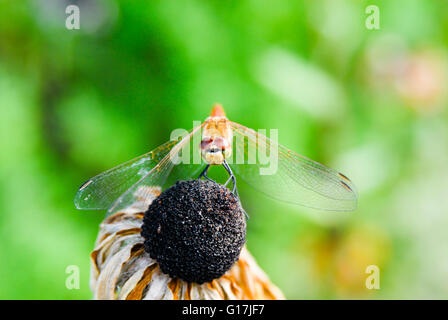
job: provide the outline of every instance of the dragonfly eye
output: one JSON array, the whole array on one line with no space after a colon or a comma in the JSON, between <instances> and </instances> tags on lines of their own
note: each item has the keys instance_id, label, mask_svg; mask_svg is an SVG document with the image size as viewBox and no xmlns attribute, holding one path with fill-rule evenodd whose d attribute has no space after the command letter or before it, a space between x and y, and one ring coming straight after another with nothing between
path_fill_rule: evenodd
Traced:
<instances>
[{"instance_id":1,"label":"dragonfly eye","mask_svg":"<svg viewBox=\"0 0 448 320\"><path fill-rule=\"evenodd\" d=\"M203 139L201 142L200 146L202 150L204 150L208 148L209 146L213 141L211 138L206 138L208 139Z\"/></svg>"},{"instance_id":2,"label":"dragonfly eye","mask_svg":"<svg viewBox=\"0 0 448 320\"><path fill-rule=\"evenodd\" d=\"M227 148L229 145L229 144L227 140L221 137L216 137L213 142L214 146L215 146L223 150Z\"/></svg>"}]
</instances>

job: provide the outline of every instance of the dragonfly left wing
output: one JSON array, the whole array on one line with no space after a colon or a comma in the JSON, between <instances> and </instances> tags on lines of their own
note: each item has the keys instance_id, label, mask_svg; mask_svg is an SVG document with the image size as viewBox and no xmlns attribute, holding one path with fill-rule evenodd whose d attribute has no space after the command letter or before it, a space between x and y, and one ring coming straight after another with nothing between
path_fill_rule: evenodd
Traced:
<instances>
[{"instance_id":1,"label":"dragonfly left wing","mask_svg":"<svg viewBox=\"0 0 448 320\"><path fill-rule=\"evenodd\" d=\"M244 156L243 163L238 162L232 166L237 175L253 187L271 197L284 201L318 209L341 211L350 211L355 209L357 205L357 195L353 183L344 175L323 165L298 154L257 132L239 124L230 122L235 139L233 143L237 161L239 156ZM264 152L268 155L275 152L278 156L276 170L271 174L261 174L260 168L266 169L267 164L261 164L258 160L254 163L248 160L248 152Z\"/></svg>"}]
</instances>

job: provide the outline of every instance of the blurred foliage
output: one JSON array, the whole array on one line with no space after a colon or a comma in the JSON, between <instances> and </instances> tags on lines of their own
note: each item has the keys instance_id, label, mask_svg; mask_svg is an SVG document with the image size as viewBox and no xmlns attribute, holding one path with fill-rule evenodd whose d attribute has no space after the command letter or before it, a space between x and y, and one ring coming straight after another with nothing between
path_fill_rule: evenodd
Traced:
<instances>
[{"instance_id":1,"label":"blurred foliage","mask_svg":"<svg viewBox=\"0 0 448 320\"><path fill-rule=\"evenodd\" d=\"M192 127L192 121L206 118L214 101L222 103L231 119L252 128L278 128L280 142L293 150L346 173L357 185L360 194L358 210L349 214L316 211L277 202L258 194L241 182L240 189L242 200L249 215L247 245L261 266L289 299L304 298L446 298L448 293L448 213L448 169L447 69L448 9L444 1L431 0L357 1L173 1L64 1L60 0L0 1L0 299L90 299L89 280L89 257L103 212L81 212L74 209L73 198L78 186L89 177L150 150L168 140L172 129ZM65 7L72 2L80 6L81 30L65 29ZM381 271L381 290L368 290L365 285L367 265L378 265ZM372 3L380 8L380 30L367 30L365 8ZM67 290L65 269L71 265L80 266L80 290Z\"/></svg>"}]
</instances>

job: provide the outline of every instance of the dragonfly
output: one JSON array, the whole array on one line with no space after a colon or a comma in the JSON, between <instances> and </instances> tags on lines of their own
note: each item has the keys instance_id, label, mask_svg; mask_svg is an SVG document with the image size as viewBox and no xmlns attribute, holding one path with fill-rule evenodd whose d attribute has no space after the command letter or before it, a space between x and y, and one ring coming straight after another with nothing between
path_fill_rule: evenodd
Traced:
<instances>
[{"instance_id":1,"label":"dragonfly","mask_svg":"<svg viewBox=\"0 0 448 320\"><path fill-rule=\"evenodd\" d=\"M169 178L177 180L185 180L195 178L212 180L208 175L210 167L222 166L228 174L227 180L223 185L233 184L232 191L239 200L236 175L255 189L274 199L317 209L336 211L353 211L357 205L357 193L354 185L348 177L341 173L297 153L279 144L275 139L269 138L264 134L229 120L220 104L215 104L208 118L180 136L165 143L149 152L97 175L83 183L77 192L74 201L77 209L96 210L108 209L108 215L129 206L138 199L155 197L150 191L145 194L145 187L149 190L155 186L165 187ZM276 162L275 171L269 174L263 173L269 164L256 154L270 154Z\"/></svg>"}]
</instances>

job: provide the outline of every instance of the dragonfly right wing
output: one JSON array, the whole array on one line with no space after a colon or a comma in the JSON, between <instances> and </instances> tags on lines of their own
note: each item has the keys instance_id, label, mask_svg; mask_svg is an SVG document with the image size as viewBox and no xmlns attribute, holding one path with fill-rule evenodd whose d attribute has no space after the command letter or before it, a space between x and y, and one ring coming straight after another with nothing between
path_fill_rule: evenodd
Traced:
<instances>
[{"instance_id":1,"label":"dragonfly right wing","mask_svg":"<svg viewBox=\"0 0 448 320\"><path fill-rule=\"evenodd\" d=\"M100 174L86 181L79 189L75 197L74 202L77 209L84 209L89 210L96 209L100 210L109 208L116 199L155 167L170 151L181 139L169 141L153 150L132 160L119 165Z\"/></svg>"},{"instance_id":2,"label":"dragonfly right wing","mask_svg":"<svg viewBox=\"0 0 448 320\"><path fill-rule=\"evenodd\" d=\"M136 200L141 201L137 198L146 197L151 198L152 194L145 195L145 190L150 190L151 187L158 186L161 188L166 185L169 177L170 183L178 180L193 179L197 178L196 174L201 170L204 165L200 156L199 146L194 143L198 141L194 137L201 133L200 129L204 126L201 125L182 138L165 156L160 162L136 182L117 199L114 202L108 211L108 215L132 205Z\"/></svg>"},{"instance_id":3,"label":"dragonfly right wing","mask_svg":"<svg viewBox=\"0 0 448 320\"><path fill-rule=\"evenodd\" d=\"M180 151L184 152L186 146L190 147L190 142L198 139L191 139L192 136L200 133L203 123L176 139L171 140L151 151L134 159L119 165L100 174L86 181L79 189L73 200L77 209L95 210L109 209L109 213L113 209L118 208L117 203L128 204L134 199L126 192L144 183L147 186L153 187L157 186L162 187L174 166L172 159L177 156ZM182 164L183 170L175 170L175 175L180 178L187 178L190 171L198 170L197 166ZM129 199L129 201L124 201L125 194ZM199 152L199 147L198 149L194 151ZM188 149L189 153L194 154Z\"/></svg>"},{"instance_id":4,"label":"dragonfly right wing","mask_svg":"<svg viewBox=\"0 0 448 320\"><path fill-rule=\"evenodd\" d=\"M201 140L192 137L197 137L201 132L202 125L192 130L188 135L186 135L167 152L165 156L154 167L131 186L121 195L114 202L109 208L108 215L130 206L137 201L141 201L142 197L147 199L154 198L150 188L157 186L162 188L170 182L181 180L192 179L197 178L196 174L204 167L200 154L199 145L195 145Z\"/></svg>"}]
</instances>

